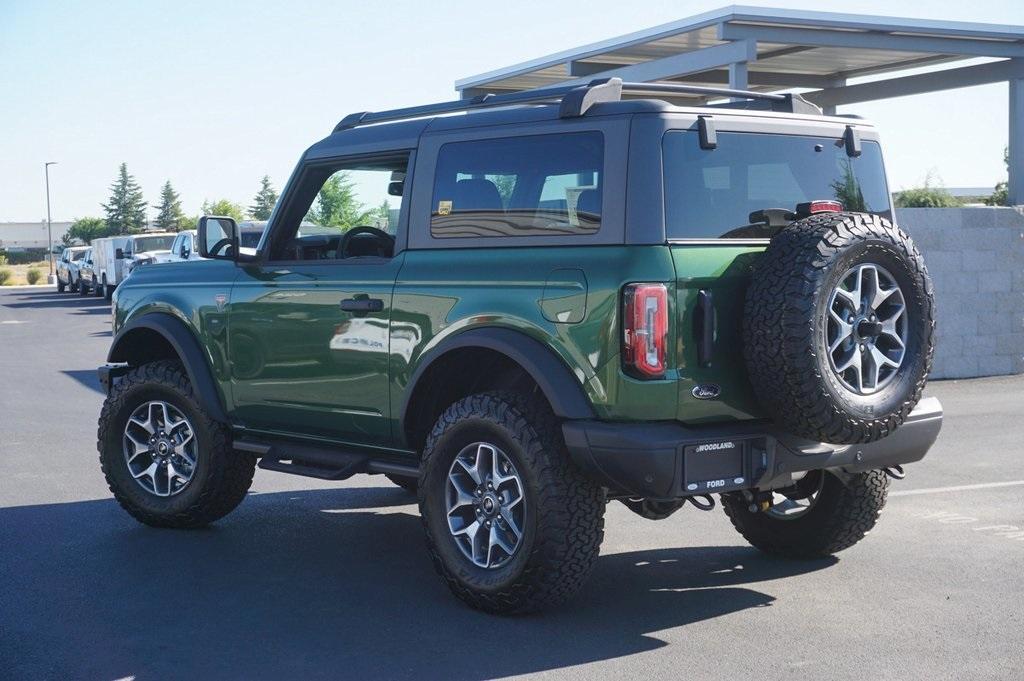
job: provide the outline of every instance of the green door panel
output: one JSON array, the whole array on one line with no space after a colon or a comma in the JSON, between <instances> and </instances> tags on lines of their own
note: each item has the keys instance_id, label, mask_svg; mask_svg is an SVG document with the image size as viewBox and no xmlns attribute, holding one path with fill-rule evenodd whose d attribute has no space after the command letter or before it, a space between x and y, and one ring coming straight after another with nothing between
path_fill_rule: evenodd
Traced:
<instances>
[{"instance_id":1,"label":"green door panel","mask_svg":"<svg viewBox=\"0 0 1024 681\"><path fill-rule=\"evenodd\" d=\"M742 340L742 327L744 300L752 266L763 251L764 245L745 246L690 244L679 242L671 247L677 277L675 297L679 330L676 352L678 367L678 420L689 422L720 421L724 419L745 419L762 417L762 413L754 398L745 367ZM697 327L698 296L702 290L711 293L715 333L711 354L710 366L700 366L698 359ZM698 399L692 394L696 385L715 384L722 391L717 399Z\"/></svg>"},{"instance_id":2,"label":"green door panel","mask_svg":"<svg viewBox=\"0 0 1024 681\"><path fill-rule=\"evenodd\" d=\"M390 260L369 259L299 262L259 265L244 265L232 291L228 341L232 389L237 419L249 429L289 433L386 448L391 442L388 360L390 349L389 326L393 286L402 261L401 255ZM341 301L363 297L381 301L381 311L349 312L341 310Z\"/></svg>"}]
</instances>

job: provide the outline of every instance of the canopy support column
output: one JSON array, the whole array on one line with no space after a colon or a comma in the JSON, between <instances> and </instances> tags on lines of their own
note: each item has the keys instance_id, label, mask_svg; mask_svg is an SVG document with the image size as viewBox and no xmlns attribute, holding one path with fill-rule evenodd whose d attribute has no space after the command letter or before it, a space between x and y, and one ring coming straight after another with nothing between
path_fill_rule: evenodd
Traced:
<instances>
[{"instance_id":1,"label":"canopy support column","mask_svg":"<svg viewBox=\"0 0 1024 681\"><path fill-rule=\"evenodd\" d=\"M1010 79L1009 84L1009 136L1008 159L1009 163L1008 192L1008 205L1024 205L1024 79Z\"/></svg>"}]
</instances>

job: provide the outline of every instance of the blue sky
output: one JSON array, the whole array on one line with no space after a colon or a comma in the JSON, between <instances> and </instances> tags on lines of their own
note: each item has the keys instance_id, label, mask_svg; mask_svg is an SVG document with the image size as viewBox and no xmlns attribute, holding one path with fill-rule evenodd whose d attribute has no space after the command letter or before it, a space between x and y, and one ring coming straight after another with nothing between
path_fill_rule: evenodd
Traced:
<instances>
[{"instance_id":1,"label":"blue sky","mask_svg":"<svg viewBox=\"0 0 1024 681\"><path fill-rule=\"evenodd\" d=\"M451 98L455 79L716 8L722 1L563 2L520 0L514 3L446 2L348 2L215 1L51 2L43 0L0 0L0 222L44 219L43 161L59 161L51 170L54 220L100 214L119 163L125 161L153 205L163 182L169 178L181 194L186 212L197 213L204 199L226 198L248 205L265 173L281 188L304 147L324 136L345 113L416 104ZM893 188L917 185L930 170L948 186L988 186L1003 178L1002 151L1007 139L1007 86L1000 84L840 108L870 117L881 127ZM828 1L781 0L765 3L749 0L743 4L1024 25L1024 3L1019 0Z\"/></svg>"}]
</instances>

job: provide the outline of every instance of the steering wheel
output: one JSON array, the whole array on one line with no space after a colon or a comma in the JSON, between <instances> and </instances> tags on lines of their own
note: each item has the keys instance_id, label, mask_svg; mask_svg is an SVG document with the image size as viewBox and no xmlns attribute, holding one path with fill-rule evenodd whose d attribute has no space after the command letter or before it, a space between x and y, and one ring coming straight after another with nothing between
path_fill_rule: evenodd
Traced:
<instances>
[{"instance_id":1,"label":"steering wheel","mask_svg":"<svg viewBox=\"0 0 1024 681\"><path fill-rule=\"evenodd\" d=\"M214 256L218 255L221 249L232 245L233 241L231 238L222 238L215 243L212 247L208 249L208 253L210 256Z\"/></svg>"},{"instance_id":2,"label":"steering wheel","mask_svg":"<svg viewBox=\"0 0 1024 681\"><path fill-rule=\"evenodd\" d=\"M377 248L377 255L381 257L389 257L394 253L395 237L382 230L375 227L367 226L356 226L345 232L338 247L338 253L341 258L345 258L350 257L348 251L350 244L354 238L371 236L379 240Z\"/></svg>"}]
</instances>

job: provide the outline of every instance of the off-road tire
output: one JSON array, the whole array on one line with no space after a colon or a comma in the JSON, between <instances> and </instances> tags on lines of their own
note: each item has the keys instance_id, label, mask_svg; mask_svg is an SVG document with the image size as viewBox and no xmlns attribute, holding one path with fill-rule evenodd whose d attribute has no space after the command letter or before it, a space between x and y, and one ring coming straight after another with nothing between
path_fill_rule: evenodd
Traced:
<instances>
[{"instance_id":1,"label":"off-road tire","mask_svg":"<svg viewBox=\"0 0 1024 681\"><path fill-rule=\"evenodd\" d=\"M744 354L749 377L762 407L787 431L817 441L839 444L866 443L884 438L900 426L920 399L933 359L935 320L933 287L921 256L908 235L881 216L857 213L820 213L794 223L777 234L754 267L746 297L744 315ZM908 334L904 359L893 380L874 394L858 395L844 388L830 366L824 332L830 294L844 273L857 264L869 262L882 265L896 280L904 295L908 320Z\"/></svg>"},{"instance_id":2,"label":"off-road tire","mask_svg":"<svg viewBox=\"0 0 1024 681\"><path fill-rule=\"evenodd\" d=\"M418 497L429 552L435 567L457 597L473 607L491 613L508 614L529 612L563 603L581 588L596 562L603 537L603 519L606 502L603 489L582 475L569 459L558 424L545 403L530 400L521 394L501 391L476 394L454 403L441 415L428 436L424 449ZM514 464L522 479L527 509L522 541L513 557L500 567L487 569L476 566L462 554L451 535L446 521L445 488L449 467L462 448L474 442L487 440L499 446Z\"/></svg>"},{"instance_id":3,"label":"off-road tire","mask_svg":"<svg viewBox=\"0 0 1024 681\"><path fill-rule=\"evenodd\" d=\"M109 487L119 504L138 521L155 527L182 528L202 527L228 514L243 500L252 482L256 462L254 457L231 449L230 428L206 415L199 403L182 366L174 361L157 361L134 368L116 384L104 403L99 420L97 438L101 466ZM122 440L126 421L140 404L151 400L163 400L175 406L189 419L198 442L198 455L194 476L186 488L174 496L158 497L146 491L132 479L123 455Z\"/></svg>"},{"instance_id":4,"label":"off-road tire","mask_svg":"<svg viewBox=\"0 0 1024 681\"><path fill-rule=\"evenodd\" d=\"M886 501L889 483L886 474L879 469L850 475L845 481L830 473L823 472L825 479L817 500L805 514L793 519L781 519L762 512L751 512L747 501L738 493L722 494L721 498L723 509L737 531L753 546L767 553L793 559L815 559L829 556L852 546L861 540L873 528Z\"/></svg>"},{"instance_id":5,"label":"off-road tire","mask_svg":"<svg viewBox=\"0 0 1024 681\"><path fill-rule=\"evenodd\" d=\"M395 485L413 494L416 494L418 487L418 478L399 476L391 474L385 474L385 477Z\"/></svg>"}]
</instances>

